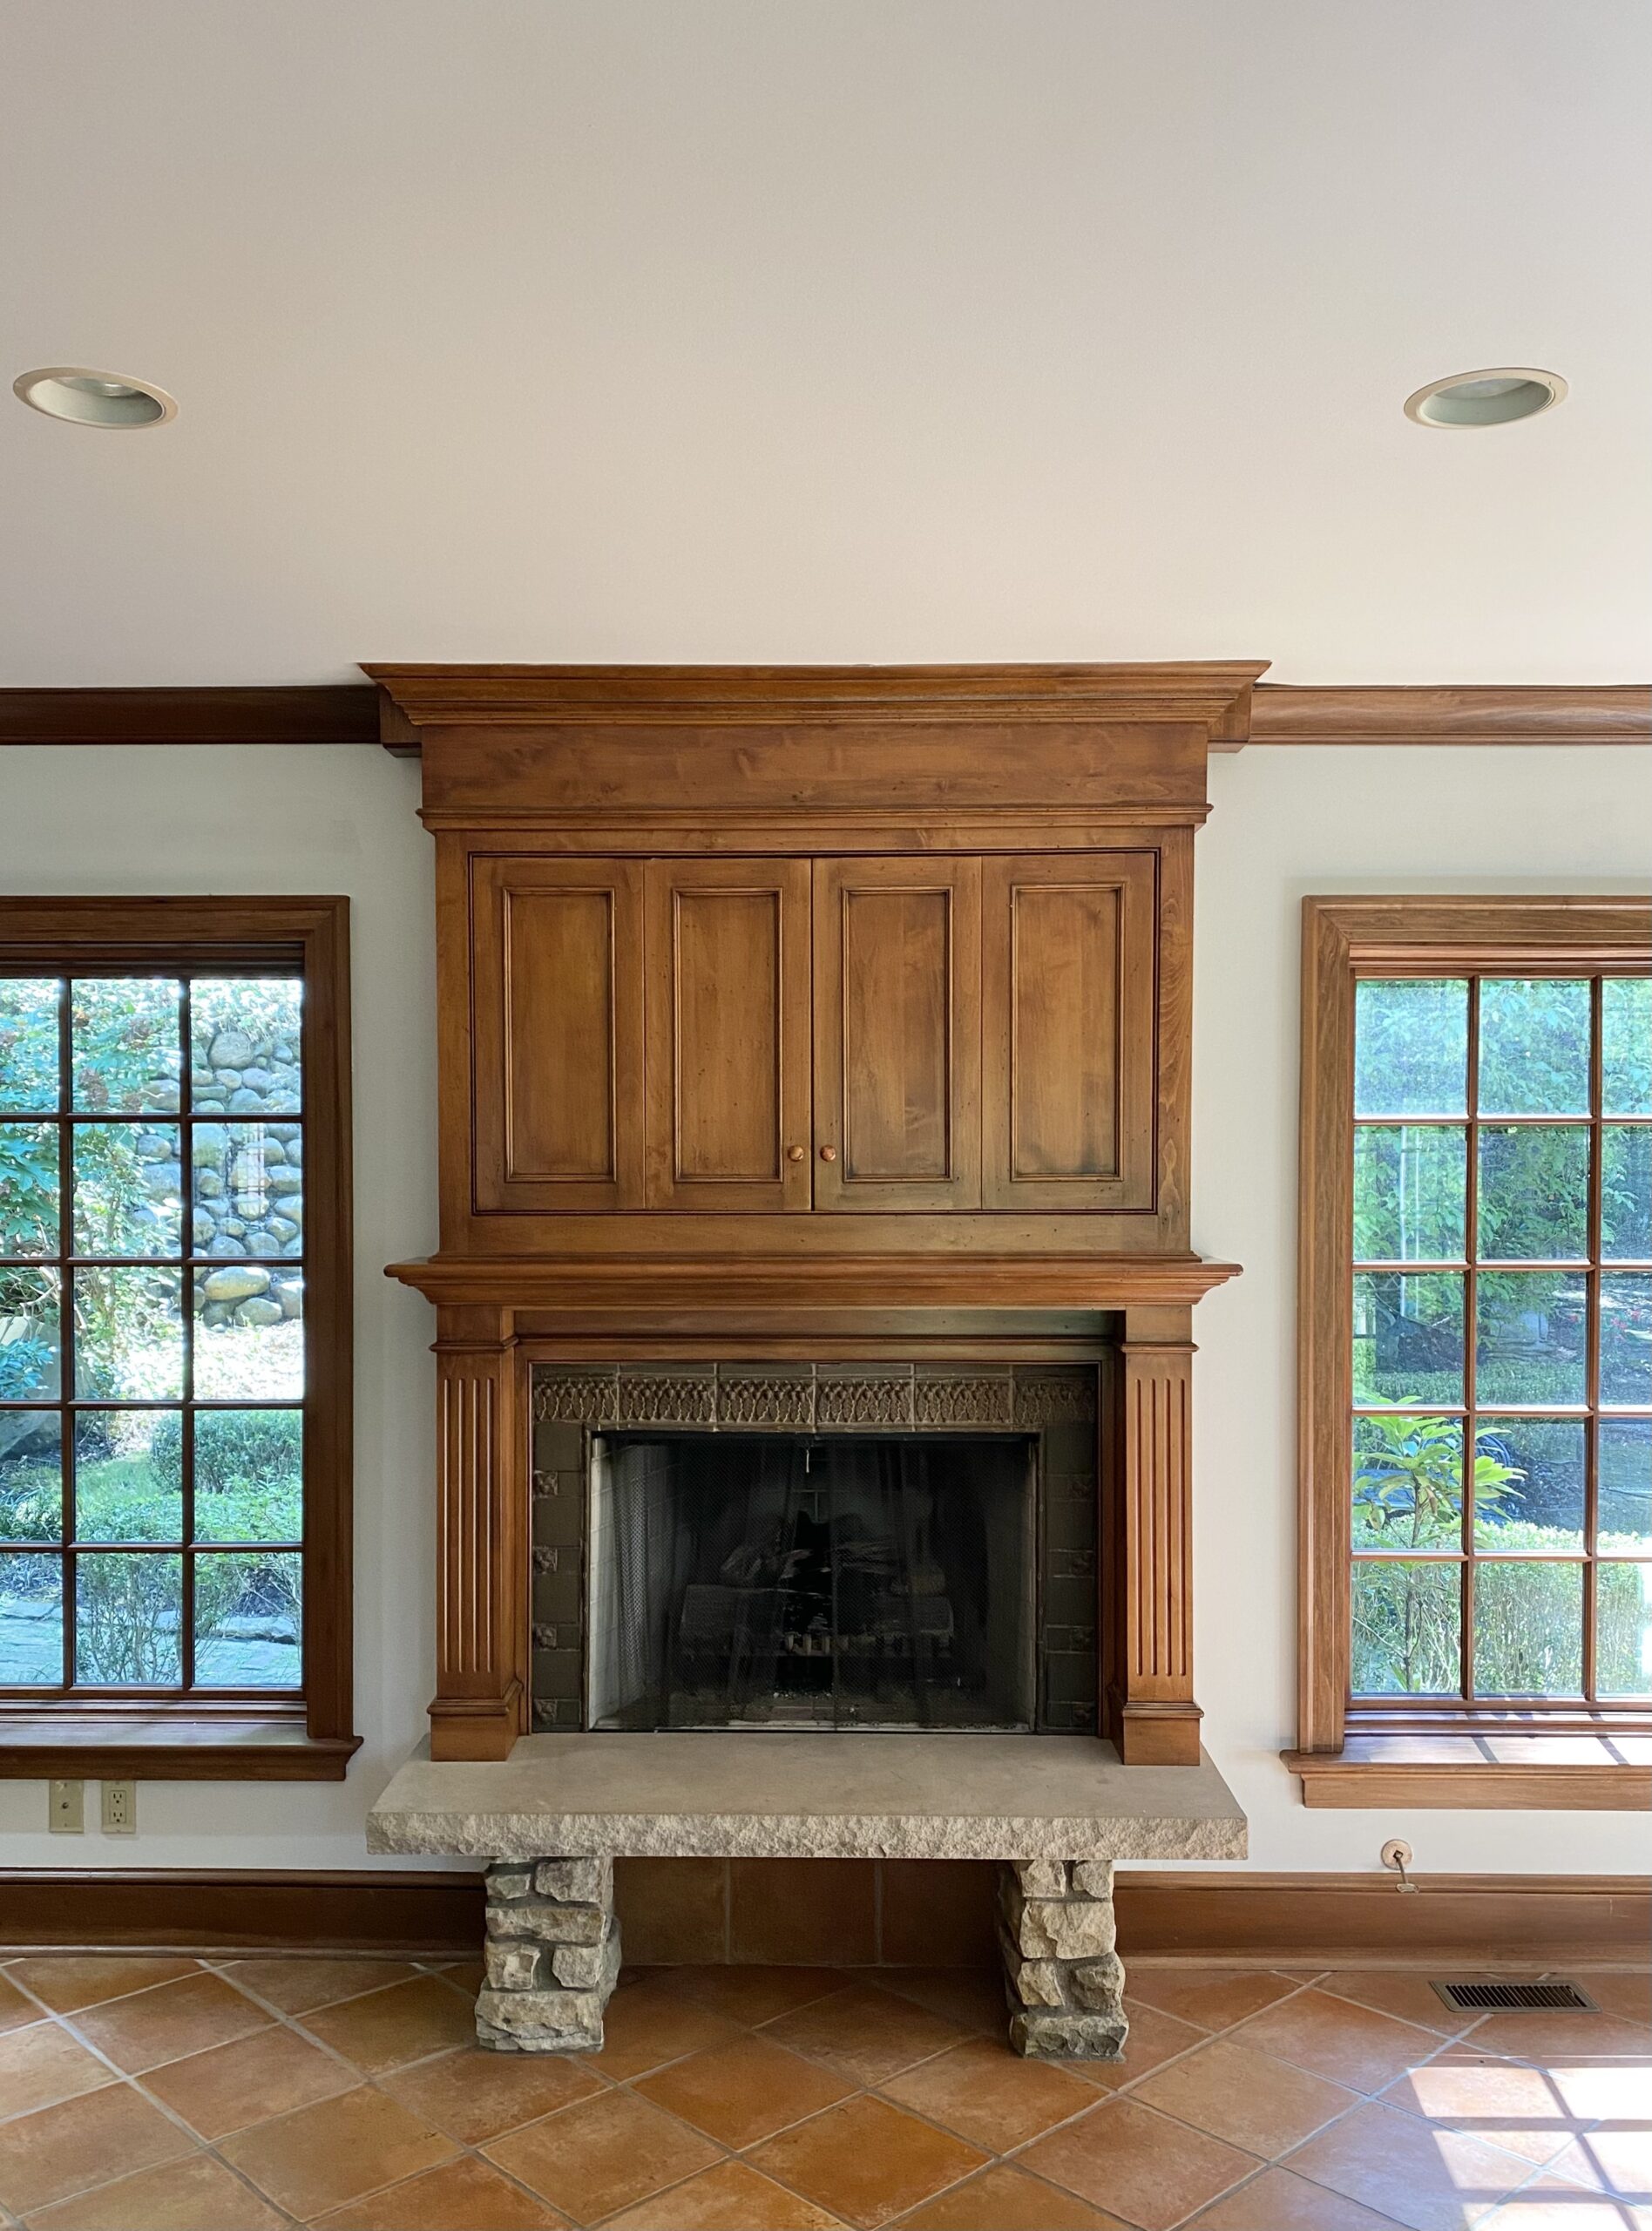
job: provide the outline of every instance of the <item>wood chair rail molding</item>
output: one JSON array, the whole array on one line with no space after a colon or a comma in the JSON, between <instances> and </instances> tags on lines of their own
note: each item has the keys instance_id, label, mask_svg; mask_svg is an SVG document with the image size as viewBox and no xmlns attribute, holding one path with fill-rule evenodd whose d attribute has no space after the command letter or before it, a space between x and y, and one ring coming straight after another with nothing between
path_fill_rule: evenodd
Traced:
<instances>
[{"instance_id":1,"label":"wood chair rail molding","mask_svg":"<svg viewBox=\"0 0 1652 2231\"><path fill-rule=\"evenodd\" d=\"M1190 1308L1236 1266L1201 1262L1188 1244L1193 833L1205 816L1208 751L1243 736L1259 662L1163 666L801 668L369 668L383 695L386 740L420 747L423 818L437 843L441 1250L390 1270L438 1308L438 1692L431 1709L434 1756L504 1757L528 1714L526 1353L537 1345L599 1342L667 1362L695 1340L759 1360L779 1345L839 1342L869 1361L917 1339L958 1353L1039 1340L1080 1353L1117 1389L1107 1412L1105 1729L1128 1763L1197 1763L1191 1642Z\"/></svg>"},{"instance_id":2,"label":"wood chair rail molding","mask_svg":"<svg viewBox=\"0 0 1652 2231\"><path fill-rule=\"evenodd\" d=\"M1652 899L1635 895L1376 895L1312 897L1303 899L1297 1282L1298 1721L1297 1746L1283 1754L1310 1807L1351 1807L1404 1804L1462 1808L1636 1809L1652 1800L1652 1714L1642 1705L1522 1710L1517 1703L1398 1697L1350 1704L1352 1157L1355 988L1360 976L1421 976L1530 969L1549 974L1645 969L1652 952Z\"/></svg>"}]
</instances>

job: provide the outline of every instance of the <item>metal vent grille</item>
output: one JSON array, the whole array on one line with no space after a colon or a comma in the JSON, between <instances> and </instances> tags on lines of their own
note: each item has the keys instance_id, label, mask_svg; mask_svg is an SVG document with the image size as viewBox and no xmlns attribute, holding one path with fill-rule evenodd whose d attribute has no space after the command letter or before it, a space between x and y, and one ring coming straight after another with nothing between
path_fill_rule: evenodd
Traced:
<instances>
[{"instance_id":1,"label":"metal vent grille","mask_svg":"<svg viewBox=\"0 0 1652 2231\"><path fill-rule=\"evenodd\" d=\"M1537 2010L1553 2011L1599 2011L1596 2003L1571 1982L1517 1982L1493 1980L1432 1981L1432 1987L1449 2009L1464 2013Z\"/></svg>"}]
</instances>

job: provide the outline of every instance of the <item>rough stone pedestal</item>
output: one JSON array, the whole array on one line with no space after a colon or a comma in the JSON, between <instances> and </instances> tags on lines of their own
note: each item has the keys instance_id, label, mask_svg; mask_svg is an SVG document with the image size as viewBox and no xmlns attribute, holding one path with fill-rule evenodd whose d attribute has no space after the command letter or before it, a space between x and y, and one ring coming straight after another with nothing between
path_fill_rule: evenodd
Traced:
<instances>
[{"instance_id":1,"label":"rough stone pedestal","mask_svg":"<svg viewBox=\"0 0 1652 2231\"><path fill-rule=\"evenodd\" d=\"M1121 2060L1128 2024L1122 2007L1124 1975L1115 1948L1112 1861L1040 1859L1011 1863L1001 1874L999 1934L1005 1963L1012 2048L1026 2058Z\"/></svg>"},{"instance_id":2,"label":"rough stone pedestal","mask_svg":"<svg viewBox=\"0 0 1652 2231\"><path fill-rule=\"evenodd\" d=\"M547 1858L522 1862L491 1861L486 1870L485 1983L476 2002L478 2041L494 2050L554 2052L598 2051L603 2045L603 2013L619 1976L621 1955L619 1925L613 1909L612 1861L590 1858Z\"/></svg>"}]
</instances>

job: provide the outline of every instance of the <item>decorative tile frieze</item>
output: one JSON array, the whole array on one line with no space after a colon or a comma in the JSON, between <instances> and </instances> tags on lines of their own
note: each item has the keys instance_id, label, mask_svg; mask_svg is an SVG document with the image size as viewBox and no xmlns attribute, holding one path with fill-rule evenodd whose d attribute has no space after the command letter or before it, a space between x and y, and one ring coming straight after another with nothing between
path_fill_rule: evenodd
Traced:
<instances>
[{"instance_id":1,"label":"decorative tile frieze","mask_svg":"<svg viewBox=\"0 0 1652 2231\"><path fill-rule=\"evenodd\" d=\"M914 1424L918 1427L992 1429L1008 1427L1013 1424L1014 1397L1012 1379L1009 1370L956 1374L919 1367L913 1382Z\"/></svg>"},{"instance_id":2,"label":"decorative tile frieze","mask_svg":"<svg viewBox=\"0 0 1652 2231\"><path fill-rule=\"evenodd\" d=\"M1018 1366L1014 1373L1014 1423L1031 1428L1040 1428L1058 1424L1093 1422L1097 1414L1096 1374L1093 1370L1068 1368L1040 1370Z\"/></svg>"},{"instance_id":3,"label":"decorative tile frieze","mask_svg":"<svg viewBox=\"0 0 1652 2231\"><path fill-rule=\"evenodd\" d=\"M816 1374L816 1427L822 1431L894 1430L911 1427L915 1422L912 1366L884 1371L823 1366Z\"/></svg>"},{"instance_id":4,"label":"decorative tile frieze","mask_svg":"<svg viewBox=\"0 0 1652 2231\"><path fill-rule=\"evenodd\" d=\"M622 1427L667 1426L674 1427L712 1427L716 1421L714 1367L708 1366L699 1371L690 1366L680 1371L621 1370L618 1376L616 1423Z\"/></svg>"},{"instance_id":5,"label":"decorative tile frieze","mask_svg":"<svg viewBox=\"0 0 1652 2231\"><path fill-rule=\"evenodd\" d=\"M531 1414L535 1421L564 1422L598 1427L614 1423L617 1414L617 1367L598 1368L539 1366L531 1372Z\"/></svg>"},{"instance_id":6,"label":"decorative tile frieze","mask_svg":"<svg viewBox=\"0 0 1652 2231\"><path fill-rule=\"evenodd\" d=\"M815 1374L811 1366L768 1370L718 1366L716 1386L716 1423L721 1429L757 1428L810 1431L815 1424Z\"/></svg>"}]
</instances>

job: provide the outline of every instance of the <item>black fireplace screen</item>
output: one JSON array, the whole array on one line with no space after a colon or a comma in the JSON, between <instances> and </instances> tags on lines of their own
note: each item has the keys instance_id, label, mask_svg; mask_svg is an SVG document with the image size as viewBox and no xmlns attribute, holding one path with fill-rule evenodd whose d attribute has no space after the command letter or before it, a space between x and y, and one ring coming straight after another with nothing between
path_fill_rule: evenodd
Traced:
<instances>
[{"instance_id":1,"label":"black fireplace screen","mask_svg":"<svg viewBox=\"0 0 1652 2231\"><path fill-rule=\"evenodd\" d=\"M1035 1445L1031 1437L603 1434L592 1441L587 1692L590 1726L613 1729L786 1727L1028 1728L1034 1708Z\"/></svg>"}]
</instances>

